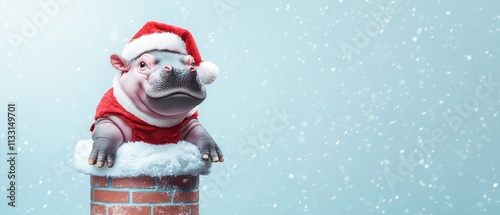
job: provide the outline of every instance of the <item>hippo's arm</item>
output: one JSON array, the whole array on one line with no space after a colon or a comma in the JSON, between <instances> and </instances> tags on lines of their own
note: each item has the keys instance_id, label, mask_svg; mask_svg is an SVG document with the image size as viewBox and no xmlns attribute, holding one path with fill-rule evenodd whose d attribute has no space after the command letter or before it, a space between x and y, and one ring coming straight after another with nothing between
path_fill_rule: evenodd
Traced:
<instances>
[{"instance_id":1,"label":"hippo's arm","mask_svg":"<svg viewBox=\"0 0 500 215\"><path fill-rule=\"evenodd\" d=\"M202 156L202 159L209 160L210 157L212 162L224 162L224 157L222 152L218 146L205 128L201 124L197 119L192 119L184 125L181 131L181 137L185 140L189 142L193 143L198 146Z\"/></svg>"},{"instance_id":2,"label":"hippo's arm","mask_svg":"<svg viewBox=\"0 0 500 215\"><path fill-rule=\"evenodd\" d=\"M112 116L113 117L104 117L97 119L92 135L93 143L92 150L88 162L91 165L97 164L97 167L102 168L107 161L107 166L111 168L114 163L117 150L120 144L124 142L125 138L123 133L121 127L115 123L116 119ZM120 124L119 120L117 124Z\"/></svg>"}]
</instances>

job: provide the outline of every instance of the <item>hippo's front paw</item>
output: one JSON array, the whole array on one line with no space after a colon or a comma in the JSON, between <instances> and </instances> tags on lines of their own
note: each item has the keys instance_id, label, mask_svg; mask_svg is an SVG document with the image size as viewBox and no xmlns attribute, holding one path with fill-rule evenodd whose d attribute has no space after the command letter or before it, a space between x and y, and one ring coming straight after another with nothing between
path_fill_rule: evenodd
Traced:
<instances>
[{"instance_id":1,"label":"hippo's front paw","mask_svg":"<svg viewBox=\"0 0 500 215\"><path fill-rule=\"evenodd\" d=\"M98 169L103 167L105 162L106 162L109 168L113 167L117 150L117 144L112 143L111 141L100 138L101 139L98 139L94 140L93 146L88 162L91 165L97 164Z\"/></svg>"},{"instance_id":2,"label":"hippo's front paw","mask_svg":"<svg viewBox=\"0 0 500 215\"><path fill-rule=\"evenodd\" d=\"M211 137L201 137L197 142L198 147L202 156L202 159L207 161L210 157L212 162L222 162L224 161L224 157L222 152L219 147Z\"/></svg>"}]
</instances>

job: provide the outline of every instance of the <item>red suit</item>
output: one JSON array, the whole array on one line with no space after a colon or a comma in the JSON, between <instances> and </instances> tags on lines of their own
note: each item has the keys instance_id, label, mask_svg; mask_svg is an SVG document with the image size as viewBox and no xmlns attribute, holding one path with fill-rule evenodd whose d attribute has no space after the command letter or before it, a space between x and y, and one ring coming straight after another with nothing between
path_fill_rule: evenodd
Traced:
<instances>
[{"instance_id":1,"label":"red suit","mask_svg":"<svg viewBox=\"0 0 500 215\"><path fill-rule=\"evenodd\" d=\"M198 111L192 115L187 117L180 123L174 126L168 127L160 127L152 125L144 121L125 110L118 102L113 94L113 88L112 88L106 92L97 107L96 112L95 119L112 115L119 117L122 120L132 129L132 137L131 141L134 142L142 141L147 143L154 144L176 143L181 140L180 134L180 130L186 123L192 119L197 119L198 115ZM90 129L93 132L95 124L93 124Z\"/></svg>"}]
</instances>

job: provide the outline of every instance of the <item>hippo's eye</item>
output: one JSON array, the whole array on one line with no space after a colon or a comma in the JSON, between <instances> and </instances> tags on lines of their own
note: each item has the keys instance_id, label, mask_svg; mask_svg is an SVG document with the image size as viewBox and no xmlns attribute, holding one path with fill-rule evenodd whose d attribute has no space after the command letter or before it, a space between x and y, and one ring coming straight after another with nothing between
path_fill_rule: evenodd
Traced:
<instances>
[{"instance_id":1,"label":"hippo's eye","mask_svg":"<svg viewBox=\"0 0 500 215\"><path fill-rule=\"evenodd\" d=\"M146 63L143 61L141 61L139 65L141 67L139 68L143 68L146 67Z\"/></svg>"}]
</instances>

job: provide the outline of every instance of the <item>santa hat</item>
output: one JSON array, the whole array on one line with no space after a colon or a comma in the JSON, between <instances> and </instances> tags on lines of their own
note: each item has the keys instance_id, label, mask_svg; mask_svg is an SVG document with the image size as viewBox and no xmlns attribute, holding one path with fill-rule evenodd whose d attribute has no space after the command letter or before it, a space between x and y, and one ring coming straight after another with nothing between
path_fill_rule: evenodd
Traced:
<instances>
[{"instance_id":1,"label":"santa hat","mask_svg":"<svg viewBox=\"0 0 500 215\"><path fill-rule=\"evenodd\" d=\"M195 63L195 67L199 77L204 84L210 84L215 80L218 74L218 68L214 63L202 60L198 49L194 39L190 32L188 30L178 27L153 21L149 21L135 34L128 44L126 44L121 56L128 60L134 59L144 52L152 50L166 50L179 53L191 55L194 59Z\"/></svg>"}]
</instances>

